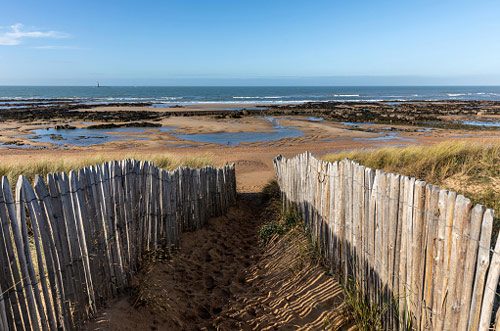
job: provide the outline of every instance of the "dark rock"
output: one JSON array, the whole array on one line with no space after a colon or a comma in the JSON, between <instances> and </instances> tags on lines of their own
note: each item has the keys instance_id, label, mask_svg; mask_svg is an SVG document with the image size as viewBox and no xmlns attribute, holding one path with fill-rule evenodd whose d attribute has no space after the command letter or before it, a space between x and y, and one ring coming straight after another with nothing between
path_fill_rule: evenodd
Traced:
<instances>
[{"instance_id":1,"label":"dark rock","mask_svg":"<svg viewBox=\"0 0 500 331\"><path fill-rule=\"evenodd\" d=\"M76 129L76 127L68 124L62 124L60 125L56 125L54 128L57 130L71 130Z\"/></svg>"},{"instance_id":2,"label":"dark rock","mask_svg":"<svg viewBox=\"0 0 500 331\"><path fill-rule=\"evenodd\" d=\"M62 135L56 134L50 134L50 136L49 136L51 140L64 140L64 137Z\"/></svg>"},{"instance_id":3,"label":"dark rock","mask_svg":"<svg viewBox=\"0 0 500 331\"><path fill-rule=\"evenodd\" d=\"M121 124L111 123L99 124L87 126L87 129L108 129L126 127L135 127L139 128L148 127L159 127L163 126L159 123L145 122L130 122L126 123L119 123Z\"/></svg>"}]
</instances>

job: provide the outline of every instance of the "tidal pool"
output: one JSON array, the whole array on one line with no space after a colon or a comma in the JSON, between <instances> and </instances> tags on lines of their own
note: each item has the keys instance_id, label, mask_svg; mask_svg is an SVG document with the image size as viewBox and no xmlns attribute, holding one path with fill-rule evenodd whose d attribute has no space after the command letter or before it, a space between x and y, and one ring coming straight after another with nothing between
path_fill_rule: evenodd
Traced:
<instances>
[{"instance_id":1,"label":"tidal pool","mask_svg":"<svg viewBox=\"0 0 500 331\"><path fill-rule=\"evenodd\" d=\"M291 138L300 137L304 135L302 131L293 127L287 127L281 126L277 120L273 118L265 118L273 124L273 131L269 132L221 132L215 133L193 134L172 134L176 137L185 140L204 143L212 143L222 145L235 146L244 143L262 142L275 141L286 138Z\"/></svg>"},{"instance_id":2,"label":"tidal pool","mask_svg":"<svg viewBox=\"0 0 500 331\"><path fill-rule=\"evenodd\" d=\"M344 125L347 126L356 127L362 125L370 125L375 123L365 122L340 122Z\"/></svg>"},{"instance_id":3,"label":"tidal pool","mask_svg":"<svg viewBox=\"0 0 500 331\"><path fill-rule=\"evenodd\" d=\"M129 134L141 134L146 132L146 130L154 130L162 132L167 132L173 130L173 127L144 128L136 127L118 127L120 128L97 129L78 128L74 129L53 129L55 128L40 129L32 130L33 134L26 137L34 142L55 144L59 146L70 145L83 147L107 143L110 142L128 140L147 140L148 138Z\"/></svg>"},{"instance_id":4,"label":"tidal pool","mask_svg":"<svg viewBox=\"0 0 500 331\"><path fill-rule=\"evenodd\" d=\"M378 133L383 135L382 136L367 138L353 138L353 140L358 141L395 141L393 140L399 141L403 141L412 142L416 141L415 139L411 138L401 137L398 133L394 132L387 133L381 132Z\"/></svg>"},{"instance_id":5,"label":"tidal pool","mask_svg":"<svg viewBox=\"0 0 500 331\"><path fill-rule=\"evenodd\" d=\"M307 121L312 122L323 122L324 120L324 118L322 117L316 117L310 116L312 117L308 117L307 120Z\"/></svg>"},{"instance_id":6,"label":"tidal pool","mask_svg":"<svg viewBox=\"0 0 500 331\"><path fill-rule=\"evenodd\" d=\"M157 132L170 132L177 138L186 141L235 146L244 143L274 141L286 138L300 137L304 135L302 131L293 127L282 127L276 119L270 117L266 119L272 123L273 130L269 132L224 132L200 134L186 134L171 132L177 128L173 127L159 127L155 128L127 127L100 129L89 129L85 128L67 129L60 129L50 128L33 130L31 134L26 136L30 141L41 143L50 143L59 146L75 146L84 147L117 141L132 140L146 140L149 138L143 135L146 131ZM172 146L179 148L193 147L189 144L182 143Z\"/></svg>"},{"instance_id":7,"label":"tidal pool","mask_svg":"<svg viewBox=\"0 0 500 331\"><path fill-rule=\"evenodd\" d=\"M500 122L498 121L489 122L483 121L462 121L462 124L475 126L492 127L499 127L500 129Z\"/></svg>"}]
</instances>

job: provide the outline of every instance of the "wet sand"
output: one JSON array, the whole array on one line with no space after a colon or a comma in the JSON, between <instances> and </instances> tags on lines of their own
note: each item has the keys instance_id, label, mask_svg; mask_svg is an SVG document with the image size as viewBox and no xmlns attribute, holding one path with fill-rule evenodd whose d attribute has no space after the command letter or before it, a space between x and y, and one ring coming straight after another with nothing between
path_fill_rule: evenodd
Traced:
<instances>
[{"instance_id":1,"label":"wet sand","mask_svg":"<svg viewBox=\"0 0 500 331\"><path fill-rule=\"evenodd\" d=\"M261 115L271 115L275 116L288 115L312 115L321 116L326 119L340 121L370 121L380 123L402 124L409 123L413 125L427 123L428 125L457 126L453 121L467 119L495 120L500 114L500 101L463 101L453 100L431 101L415 101L346 102L338 101L297 103L293 104L281 103L176 103L164 104L159 106L151 103L57 104L44 107L38 107L34 105L21 108L1 109L0 114L0 121L66 120L121 121L156 120L173 116L199 116L200 114L221 117L237 117Z\"/></svg>"},{"instance_id":2,"label":"wet sand","mask_svg":"<svg viewBox=\"0 0 500 331\"><path fill-rule=\"evenodd\" d=\"M14 111L0 111L0 162L14 163L41 159L66 158L84 158L96 155L117 159L132 155L145 155L161 153L184 156L209 155L215 163L236 162L238 174L239 189L247 192L259 190L273 175L272 160L278 153L289 156L307 151L320 155L359 148L374 148L384 146L400 146L412 144L430 144L452 139L480 140L485 139L500 140L500 129L495 127L485 128L455 124L460 120L483 121L498 121L500 117L500 102L444 102L408 102L395 105L388 103L344 103L340 102L280 105L269 105L263 110L254 110L260 105L247 103L221 104L194 104L173 108L153 108L147 104L131 105L95 106L76 109L59 108L53 111L45 109L33 109ZM80 138L78 129L109 124L128 128L104 128L91 132L96 136L109 136L109 142L86 146L90 140L86 129ZM79 146L69 144L58 127L77 129L70 133L80 139ZM204 135L203 139L220 135L234 139L226 143L222 137L215 143L190 135ZM286 135L288 130L292 133L289 138L265 141L266 134L276 139L280 130ZM247 142L238 143L239 136L245 136ZM415 123L425 118L430 123ZM353 118L355 123L342 123ZM41 140L32 130L43 136ZM136 125L149 127L132 128Z\"/></svg>"},{"instance_id":3,"label":"wet sand","mask_svg":"<svg viewBox=\"0 0 500 331\"><path fill-rule=\"evenodd\" d=\"M239 189L246 192L257 191L273 176L272 159L279 154L289 156L307 151L320 155L359 148L376 148L382 146L400 146L412 144L430 144L452 139L481 140L485 139L500 140L500 130L479 131L435 128L430 130L420 127L404 125L368 124L346 125L333 121L312 122L305 116L275 116L281 126L291 127L303 131L303 136L272 141L251 142L228 146L219 144L190 141L178 138L174 134L200 134L224 132L270 132L274 130L271 121L262 117L251 117L220 119L206 116L196 117L170 117L157 122L163 126L174 127L173 131L162 132L157 128L144 128L142 132L126 132L127 139L87 147L59 146L48 143L34 143L24 136L30 134L31 130L49 127L55 127L53 123L41 121L30 123L18 123L12 122L0 123L0 143L11 142L24 145L4 145L0 150L0 162L25 162L40 159L67 158L83 158L99 155L109 158L121 158L125 155L145 155L162 153L183 156L210 156L216 163L235 162L238 173ZM84 128L90 123L79 121L67 121L66 124Z\"/></svg>"}]
</instances>

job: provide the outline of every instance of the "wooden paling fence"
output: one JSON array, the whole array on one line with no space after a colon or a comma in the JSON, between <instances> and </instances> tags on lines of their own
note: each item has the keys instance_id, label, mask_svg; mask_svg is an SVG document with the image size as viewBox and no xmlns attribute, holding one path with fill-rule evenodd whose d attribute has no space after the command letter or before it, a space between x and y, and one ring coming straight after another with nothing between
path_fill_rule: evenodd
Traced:
<instances>
[{"instance_id":1,"label":"wooden paling fence","mask_svg":"<svg viewBox=\"0 0 500 331\"><path fill-rule=\"evenodd\" d=\"M331 163L316 159L309 152L290 159L279 156L273 161L286 208L295 208L302 217L321 253L333 271L340 275L345 285L354 283L365 299L383 312L382 322L385 329L448 330L486 330L500 327L494 316L498 299L497 290L500 272L500 240L492 249L493 210L477 205L473 206L470 200L463 196L413 178L371 169L349 160Z\"/></svg>"},{"instance_id":2,"label":"wooden paling fence","mask_svg":"<svg viewBox=\"0 0 500 331\"><path fill-rule=\"evenodd\" d=\"M179 168L174 171L162 170L150 163L131 160L104 163L75 171L48 175L45 182L41 177L36 177L33 187L25 177L20 177L13 193L6 177L1 178L0 199L0 330L68 330L78 328L82 322L92 317L108 300L117 296L126 289L132 276L138 269L145 254L175 247L182 231L199 229L209 217L222 215L236 199L235 169L233 165L217 168L207 167L199 169Z\"/></svg>"}]
</instances>

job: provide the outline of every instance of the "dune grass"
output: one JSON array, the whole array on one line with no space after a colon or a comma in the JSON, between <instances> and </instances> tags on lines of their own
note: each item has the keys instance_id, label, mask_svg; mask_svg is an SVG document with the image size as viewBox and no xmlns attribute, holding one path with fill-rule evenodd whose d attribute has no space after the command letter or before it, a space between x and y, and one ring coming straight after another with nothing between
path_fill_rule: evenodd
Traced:
<instances>
[{"instance_id":1,"label":"dune grass","mask_svg":"<svg viewBox=\"0 0 500 331\"><path fill-rule=\"evenodd\" d=\"M479 203L495 210L496 225L500 226L500 141L485 140L484 142L449 141L429 146L390 147L371 150L357 150L323 156L326 161L336 161L346 158L354 160L368 167L382 169L387 172L392 172L415 177L437 185L443 188L452 190L464 195L469 198L475 203Z\"/></svg>"},{"instance_id":2,"label":"dune grass","mask_svg":"<svg viewBox=\"0 0 500 331\"><path fill-rule=\"evenodd\" d=\"M48 173L61 172L68 172L72 170L77 170L87 166L99 164L109 161L127 159L146 160L151 161L159 167L169 170L182 166L197 168L210 165L214 165L214 161L213 157L209 155L195 156L180 156L171 154L159 153L157 154L125 154L119 157L115 156L97 155L90 157L51 158L29 160L21 159L17 161L0 162L0 176L6 176L11 184L15 183L20 175L24 175L31 180L37 175L45 177Z\"/></svg>"}]
</instances>

